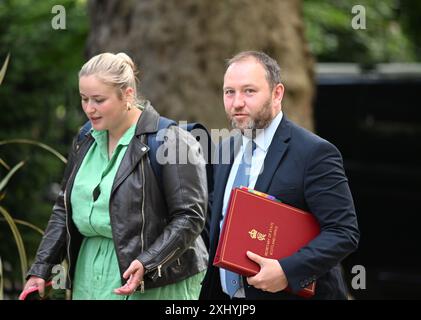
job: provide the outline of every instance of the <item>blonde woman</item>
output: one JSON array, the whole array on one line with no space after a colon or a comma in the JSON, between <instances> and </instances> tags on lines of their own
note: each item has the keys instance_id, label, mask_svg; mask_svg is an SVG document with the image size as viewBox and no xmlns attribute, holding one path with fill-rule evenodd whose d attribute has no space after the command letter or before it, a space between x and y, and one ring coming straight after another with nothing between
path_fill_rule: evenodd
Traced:
<instances>
[{"instance_id":1,"label":"blonde woman","mask_svg":"<svg viewBox=\"0 0 421 320\"><path fill-rule=\"evenodd\" d=\"M169 150L184 149L189 151L188 163L164 163L160 185L151 167L147 143L148 134L156 134L159 116L148 101L141 102L137 96L135 64L125 53L104 53L91 58L79 71L79 85L82 107L93 128L81 139L75 138L64 177L61 191L54 206L52 215L33 264L29 271L25 289L36 286L42 294L46 282L51 276L51 269L66 256L68 261L67 287L72 289L73 299L197 299L203 274L207 264L207 251L200 235L205 223L207 192L205 165L198 150L198 142L187 132L174 125L168 128L171 138L166 143Z\"/></svg>"}]
</instances>

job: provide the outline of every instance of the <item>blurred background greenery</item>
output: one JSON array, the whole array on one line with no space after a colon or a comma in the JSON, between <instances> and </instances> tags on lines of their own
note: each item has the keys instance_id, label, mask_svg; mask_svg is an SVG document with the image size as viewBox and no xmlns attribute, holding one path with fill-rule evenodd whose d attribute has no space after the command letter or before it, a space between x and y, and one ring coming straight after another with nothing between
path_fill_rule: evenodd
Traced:
<instances>
[{"instance_id":1,"label":"blurred background greenery","mask_svg":"<svg viewBox=\"0 0 421 320\"><path fill-rule=\"evenodd\" d=\"M0 141L15 138L29 138L49 145L66 156L72 138L85 119L80 108L77 80L77 72L88 57L86 47L90 29L94 27L95 12L92 8L98 2L92 1L90 15L88 11L89 2L82 0L77 1L67 0L0 0L0 67L10 52L10 59L6 75L0 87ZM353 62L366 66L382 62L421 62L421 39L419 35L421 28L421 2L407 0L357 1L366 8L367 20L367 29L362 32L357 32L349 26L352 18L351 9L355 1L349 0L305 0L298 3L302 11L306 37L311 53L317 62ZM0 201L3 207L7 208L14 218L24 220L44 229L48 220L64 167L63 163L49 153L28 145L0 145L0 158L11 167L25 159L25 164L9 182ZM9 227L4 221L0 221L0 256L2 261L6 298L14 298L21 288L21 277L18 254ZM22 233L29 261L33 258L41 236L21 225ZM51 26L51 8L58 3L66 8L66 30L54 30ZM8 168L0 165L0 180L8 173ZM263 2L258 2L264 10L268 10Z\"/></svg>"},{"instance_id":2,"label":"blurred background greenery","mask_svg":"<svg viewBox=\"0 0 421 320\"><path fill-rule=\"evenodd\" d=\"M67 30L57 31L51 28L51 9L58 1L0 1L0 65L10 52L10 59L6 75L0 88L0 141L15 138L24 138L36 140L52 146L62 154L66 154L72 137L82 122L82 117L79 107L77 73L84 59L84 49L88 28L85 1L60 1L66 9L67 19ZM24 159L26 163L9 182L4 191L5 195L1 202L15 218L28 221L44 229L51 212L51 204L55 197L55 189L60 181L64 167L63 163L49 153L31 145L11 144L0 147L0 156L10 167ZM5 292L16 293L21 289L21 277L18 254L10 229L4 221L0 220L0 255L3 261ZM39 234L24 226L20 226L29 259L31 261L41 238ZM3 178L7 172L6 168L0 167L0 177Z\"/></svg>"},{"instance_id":3,"label":"blurred background greenery","mask_svg":"<svg viewBox=\"0 0 421 320\"><path fill-rule=\"evenodd\" d=\"M339 0L303 0L304 19L306 26L306 33L312 52L319 62L354 62L365 65L370 64L392 62L410 62L421 61L421 39L418 34L421 27L419 16L421 5L420 1L402 0L389 0L383 1L367 0L361 1ZM366 16L366 29L362 32L356 32L350 26L350 9L355 5L364 5Z\"/></svg>"}]
</instances>

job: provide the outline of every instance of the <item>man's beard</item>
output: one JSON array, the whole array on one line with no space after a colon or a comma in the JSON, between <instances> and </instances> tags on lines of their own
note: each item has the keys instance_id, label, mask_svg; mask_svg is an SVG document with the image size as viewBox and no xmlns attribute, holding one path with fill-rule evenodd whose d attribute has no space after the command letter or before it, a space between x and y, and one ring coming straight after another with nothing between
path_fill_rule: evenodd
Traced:
<instances>
[{"instance_id":1,"label":"man's beard","mask_svg":"<svg viewBox=\"0 0 421 320\"><path fill-rule=\"evenodd\" d=\"M263 129L267 128L272 120L272 113L271 102L269 98L264 104L260 111L253 117L244 125L240 125L235 119L235 118L229 115L229 119L231 123L232 128L241 130L242 134L248 136L252 135L251 138L254 138L256 135L256 129Z\"/></svg>"}]
</instances>

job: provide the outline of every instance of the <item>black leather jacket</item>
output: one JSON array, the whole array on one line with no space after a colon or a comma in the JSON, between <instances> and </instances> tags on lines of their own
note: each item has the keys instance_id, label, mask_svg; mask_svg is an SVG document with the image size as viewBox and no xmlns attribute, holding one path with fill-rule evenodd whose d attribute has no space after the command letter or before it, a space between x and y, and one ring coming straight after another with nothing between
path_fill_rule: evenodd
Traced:
<instances>
[{"instance_id":1,"label":"black leather jacket","mask_svg":"<svg viewBox=\"0 0 421 320\"><path fill-rule=\"evenodd\" d=\"M169 138L165 143L169 150L187 150L190 161L186 164L166 164L162 166L162 187L158 183L148 158L147 134L157 131L159 115L148 103L138 122L135 135L130 143L114 179L110 199L110 218L122 284L126 281L121 277L134 259L140 260L145 268L144 285L145 289L167 285L184 279L206 269L208 254L200 234L204 226L207 206L207 187L205 165L199 153L200 146L190 133L175 126L168 128ZM70 195L76 174L94 139L88 134L79 144L75 139L63 179L61 191L53 208L53 212L37 253L35 261L28 272L28 276L33 275L46 279L51 278L51 268L67 257L69 268L67 276L67 289L71 287L77 257L83 237L78 231L72 220L72 208L70 202Z\"/></svg>"}]
</instances>

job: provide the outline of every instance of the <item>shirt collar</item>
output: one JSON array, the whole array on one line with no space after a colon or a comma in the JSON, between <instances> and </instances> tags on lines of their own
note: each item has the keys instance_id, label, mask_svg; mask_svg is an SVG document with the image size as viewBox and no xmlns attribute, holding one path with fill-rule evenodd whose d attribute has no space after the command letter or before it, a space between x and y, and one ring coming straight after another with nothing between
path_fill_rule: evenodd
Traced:
<instances>
[{"instance_id":1,"label":"shirt collar","mask_svg":"<svg viewBox=\"0 0 421 320\"><path fill-rule=\"evenodd\" d=\"M133 124L131 127L130 126L119 140L117 145L121 145L125 146L129 144L134 134L135 129L137 124ZM99 130L91 129L91 133L93 138L94 138L97 143L101 143L103 141L107 142L108 141L107 137L108 131L106 130Z\"/></svg>"},{"instance_id":2,"label":"shirt collar","mask_svg":"<svg viewBox=\"0 0 421 320\"><path fill-rule=\"evenodd\" d=\"M108 159L108 130L99 130L91 129L91 134L95 141L98 146L101 153L104 158ZM130 142L132 138L134 135L136 127L136 124L133 124L123 135L118 142L116 147L115 150L119 150L121 147L119 146L127 146Z\"/></svg>"},{"instance_id":3,"label":"shirt collar","mask_svg":"<svg viewBox=\"0 0 421 320\"><path fill-rule=\"evenodd\" d=\"M127 130L120 139L118 143L118 145L122 145L125 146L129 145L129 144L132 139L135 132L136 127L136 123L135 123L128 129Z\"/></svg>"},{"instance_id":4,"label":"shirt collar","mask_svg":"<svg viewBox=\"0 0 421 320\"><path fill-rule=\"evenodd\" d=\"M281 110L272 120L269 125L269 126L264 129L257 134L255 141L256 145L266 153L271 143L275 133L283 117L283 113ZM243 135L242 138L242 143L243 147L247 145L247 144L250 140L250 138Z\"/></svg>"}]
</instances>

